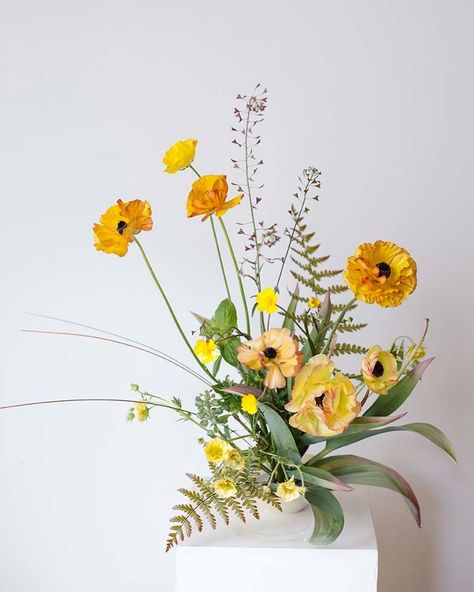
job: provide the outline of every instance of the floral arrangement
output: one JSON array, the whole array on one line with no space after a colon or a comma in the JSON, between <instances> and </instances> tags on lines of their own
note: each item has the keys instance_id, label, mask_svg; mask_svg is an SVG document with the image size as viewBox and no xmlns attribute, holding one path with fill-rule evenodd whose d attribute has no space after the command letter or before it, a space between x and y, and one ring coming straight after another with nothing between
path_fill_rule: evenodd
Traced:
<instances>
[{"instance_id":1,"label":"floral arrangement","mask_svg":"<svg viewBox=\"0 0 474 592\"><path fill-rule=\"evenodd\" d=\"M153 231L152 206L145 200L121 201L109 207L93 227L95 249L121 257L137 248L191 357L194 368L152 347L129 340L112 340L145 351L179 367L203 385L192 406L176 396L165 400L133 384L128 420L148 421L154 408L168 408L203 431L199 444L209 464L210 477L188 474L189 486L178 490L184 499L173 508L167 551L195 530L202 531L205 520L215 529L218 516L228 525L231 513L244 522L250 516L259 518L259 503L265 502L280 510L282 505L304 496L314 513L315 523L310 542L319 546L333 542L342 531L344 523L343 509L334 492L349 492L354 483L388 488L402 495L419 526L420 508L412 488L402 476L388 466L351 454L333 454L339 449L362 440L395 431L413 432L431 441L455 459L454 451L444 433L427 423L394 424L406 414L398 412L434 358L426 358L424 343L429 321L418 341L402 335L390 343L366 348L345 339L364 328L352 318L359 301L384 307L400 306L416 289L418 267L406 249L385 240L361 244L348 259L344 270L327 268L329 255L321 255L313 232L307 226L307 216L318 199L320 172L312 166L303 171L289 207L289 225L280 236L276 225L257 220L261 189L256 178L263 163L256 152L261 141L259 130L267 105L267 91L258 85L252 96L237 95L233 144L238 153L231 163L238 178L230 187L226 175L201 174L196 163L197 139L178 141L163 156L166 174L189 173L195 177L185 204L188 218L202 217L203 231L210 231L216 246L216 262L222 274L223 299L203 315L194 313L197 336L187 335L142 245L141 233ZM245 240L244 256L239 262L225 221L244 207L248 219L238 225L237 235ZM356 373L344 372L345 355L358 356ZM291 291L281 289L285 270L290 273L296 285ZM232 269L226 269L222 248L229 250Z\"/></svg>"}]
</instances>

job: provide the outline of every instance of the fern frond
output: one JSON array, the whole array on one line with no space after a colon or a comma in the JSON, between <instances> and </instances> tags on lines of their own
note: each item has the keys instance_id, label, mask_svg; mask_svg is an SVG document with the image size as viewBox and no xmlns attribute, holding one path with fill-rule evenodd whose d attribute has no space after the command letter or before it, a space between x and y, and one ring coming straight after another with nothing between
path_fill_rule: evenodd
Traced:
<instances>
[{"instance_id":1,"label":"fern frond","mask_svg":"<svg viewBox=\"0 0 474 592\"><path fill-rule=\"evenodd\" d=\"M337 356L345 354L357 354L364 355L369 349L355 344L343 343L337 343L333 353Z\"/></svg>"},{"instance_id":2,"label":"fern frond","mask_svg":"<svg viewBox=\"0 0 474 592\"><path fill-rule=\"evenodd\" d=\"M345 332L355 332L360 330L366 327L368 325L365 323L353 323L347 322L349 323L342 323L337 329L337 331L342 333Z\"/></svg>"}]
</instances>

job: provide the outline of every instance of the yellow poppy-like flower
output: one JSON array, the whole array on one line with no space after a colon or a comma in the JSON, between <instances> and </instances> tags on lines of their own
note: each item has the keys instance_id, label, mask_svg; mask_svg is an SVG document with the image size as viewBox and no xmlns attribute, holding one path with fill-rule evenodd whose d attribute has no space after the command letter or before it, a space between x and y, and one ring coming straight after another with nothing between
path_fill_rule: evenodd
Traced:
<instances>
[{"instance_id":1,"label":"yellow poppy-like flower","mask_svg":"<svg viewBox=\"0 0 474 592\"><path fill-rule=\"evenodd\" d=\"M122 257L127 253L129 244L134 241L134 236L142 231L150 231L153 226L151 206L147 201L135 200L128 202L124 202L119 199L116 205L110 207L100 218L100 223L96 223L93 228L94 236L94 245L97 250L110 254L115 254Z\"/></svg>"},{"instance_id":2,"label":"yellow poppy-like flower","mask_svg":"<svg viewBox=\"0 0 474 592\"><path fill-rule=\"evenodd\" d=\"M269 388L283 388L286 384L286 378L295 376L301 366L303 353L299 351L299 343L292 335L288 328L277 329L275 328L268 331L258 338L242 344L238 347L237 357L240 363L255 371L266 370L264 384Z\"/></svg>"},{"instance_id":3,"label":"yellow poppy-like flower","mask_svg":"<svg viewBox=\"0 0 474 592\"><path fill-rule=\"evenodd\" d=\"M368 350L362 362L361 370L364 381L366 385L372 392L384 395L388 394L388 389L396 383L398 379L397 360L390 352L382 350L380 346L375 345Z\"/></svg>"},{"instance_id":4,"label":"yellow poppy-like flower","mask_svg":"<svg viewBox=\"0 0 474 592\"><path fill-rule=\"evenodd\" d=\"M165 172L173 174L188 167L194 161L196 150L197 140L191 138L183 141L179 141L167 150L163 158L163 163L166 167Z\"/></svg>"},{"instance_id":5,"label":"yellow poppy-like flower","mask_svg":"<svg viewBox=\"0 0 474 592\"><path fill-rule=\"evenodd\" d=\"M244 196L240 195L226 202L228 191L228 184L225 175L205 175L194 182L190 193L187 200L187 217L203 216L202 221L206 220L210 216L214 214L218 217L222 216L230 209L238 205Z\"/></svg>"},{"instance_id":6,"label":"yellow poppy-like flower","mask_svg":"<svg viewBox=\"0 0 474 592\"><path fill-rule=\"evenodd\" d=\"M228 478L217 479L213 484L214 490L219 497L227 499L236 495L237 489L235 483L232 479Z\"/></svg>"},{"instance_id":7,"label":"yellow poppy-like flower","mask_svg":"<svg viewBox=\"0 0 474 592\"><path fill-rule=\"evenodd\" d=\"M319 308L321 306L321 302L319 298L317 297L312 297L308 299L308 307L311 309Z\"/></svg>"},{"instance_id":8,"label":"yellow poppy-like flower","mask_svg":"<svg viewBox=\"0 0 474 592\"><path fill-rule=\"evenodd\" d=\"M418 346L418 349L416 344L415 344L411 346L410 346L407 351L407 356L410 357L414 354L412 353L415 352L415 355L413 357L413 361L418 362L423 359L426 355L426 350L423 345ZM415 350L417 347L416 352Z\"/></svg>"},{"instance_id":9,"label":"yellow poppy-like flower","mask_svg":"<svg viewBox=\"0 0 474 592\"><path fill-rule=\"evenodd\" d=\"M334 364L323 354L312 357L296 377L290 402L284 407L293 414L289 421L290 425L306 433L316 436L333 436L343 432L360 411L360 403L357 399L356 392L352 383L346 376L339 372L333 375Z\"/></svg>"},{"instance_id":10,"label":"yellow poppy-like flower","mask_svg":"<svg viewBox=\"0 0 474 592\"><path fill-rule=\"evenodd\" d=\"M230 467L236 470L240 471L244 469L245 465L244 459L239 451L235 449L231 449L228 453L225 463Z\"/></svg>"},{"instance_id":11,"label":"yellow poppy-like flower","mask_svg":"<svg viewBox=\"0 0 474 592\"><path fill-rule=\"evenodd\" d=\"M224 440L220 438L214 438L205 444L204 451L205 455L208 461L212 463L218 464L224 462L227 458L230 448L229 444Z\"/></svg>"},{"instance_id":12,"label":"yellow poppy-like flower","mask_svg":"<svg viewBox=\"0 0 474 592\"><path fill-rule=\"evenodd\" d=\"M193 349L196 354L201 362L205 364L208 364L215 361L220 355L217 350L217 346L215 342L211 339L207 340L198 339L195 344Z\"/></svg>"},{"instance_id":13,"label":"yellow poppy-like flower","mask_svg":"<svg viewBox=\"0 0 474 592\"><path fill-rule=\"evenodd\" d=\"M383 307L392 307L400 305L415 289L417 284L417 267L415 262L407 251L393 243L379 240L374 243L364 243L357 248L354 255L348 258L347 266L344 272L344 277L350 289L358 299L370 304L375 303Z\"/></svg>"},{"instance_id":14,"label":"yellow poppy-like flower","mask_svg":"<svg viewBox=\"0 0 474 592\"><path fill-rule=\"evenodd\" d=\"M135 415L139 422L143 422L147 420L149 417L149 410L145 403L140 402L136 402L135 404L134 402L134 407Z\"/></svg>"},{"instance_id":15,"label":"yellow poppy-like flower","mask_svg":"<svg viewBox=\"0 0 474 592\"><path fill-rule=\"evenodd\" d=\"M276 312L277 308L278 296L272 288L265 288L257 294L256 299L257 307L260 312L266 312L269 314Z\"/></svg>"},{"instance_id":16,"label":"yellow poppy-like flower","mask_svg":"<svg viewBox=\"0 0 474 592\"><path fill-rule=\"evenodd\" d=\"M294 481L293 476L289 481L283 482L279 484L276 490L276 494L281 500L285 502L289 502L299 498L300 496L305 494L306 488L302 486L298 486Z\"/></svg>"},{"instance_id":17,"label":"yellow poppy-like flower","mask_svg":"<svg viewBox=\"0 0 474 592\"><path fill-rule=\"evenodd\" d=\"M241 402L241 406L244 411L251 415L257 414L258 408L258 403L256 398L254 394L249 393L249 394L243 396Z\"/></svg>"}]
</instances>

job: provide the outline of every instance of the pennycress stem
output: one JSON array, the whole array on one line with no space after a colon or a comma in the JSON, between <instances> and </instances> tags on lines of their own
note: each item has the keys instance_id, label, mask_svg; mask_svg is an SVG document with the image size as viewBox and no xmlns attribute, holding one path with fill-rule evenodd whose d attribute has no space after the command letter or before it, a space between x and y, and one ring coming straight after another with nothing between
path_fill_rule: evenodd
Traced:
<instances>
[{"instance_id":1,"label":"pennycress stem","mask_svg":"<svg viewBox=\"0 0 474 592\"><path fill-rule=\"evenodd\" d=\"M149 272L161 295L176 326L181 336L187 347L196 361L206 374L214 381L214 377L207 367L203 364L194 351L181 326L167 297L154 271L142 246L139 240L135 237L135 242L139 248Z\"/></svg>"}]
</instances>

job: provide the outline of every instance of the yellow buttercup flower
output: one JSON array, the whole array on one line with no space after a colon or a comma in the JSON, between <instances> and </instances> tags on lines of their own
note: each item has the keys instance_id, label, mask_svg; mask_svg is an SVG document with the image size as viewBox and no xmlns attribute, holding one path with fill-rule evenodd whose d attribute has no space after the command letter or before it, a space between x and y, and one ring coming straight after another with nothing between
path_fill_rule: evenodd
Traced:
<instances>
[{"instance_id":1,"label":"yellow buttercup flower","mask_svg":"<svg viewBox=\"0 0 474 592\"><path fill-rule=\"evenodd\" d=\"M111 254L115 254L122 257L127 253L129 244L134 240L135 235L142 231L150 231L153 226L151 207L147 201L135 200L128 202L124 202L119 199L116 205L110 207L100 218L100 224L96 223L93 228L94 236L94 245L97 250Z\"/></svg>"},{"instance_id":2,"label":"yellow buttercup flower","mask_svg":"<svg viewBox=\"0 0 474 592\"><path fill-rule=\"evenodd\" d=\"M276 312L277 308L278 296L272 288L265 288L257 294L256 299L257 307L260 312L266 312L269 314Z\"/></svg>"},{"instance_id":3,"label":"yellow buttercup flower","mask_svg":"<svg viewBox=\"0 0 474 592\"><path fill-rule=\"evenodd\" d=\"M360 407L353 384L346 376L338 371L333 377L334 365L323 353L310 359L296 377L290 402L284 407L293 414L289 421L290 425L306 433L316 436L332 436L342 433L359 413Z\"/></svg>"},{"instance_id":4,"label":"yellow buttercup flower","mask_svg":"<svg viewBox=\"0 0 474 592\"><path fill-rule=\"evenodd\" d=\"M375 303L383 307L392 307L400 305L415 289L417 284L417 267L415 262L407 251L393 243L378 240L374 243L365 243L359 246L353 256L349 257L344 273L344 277L350 289L358 299L370 304Z\"/></svg>"},{"instance_id":5,"label":"yellow buttercup flower","mask_svg":"<svg viewBox=\"0 0 474 592\"><path fill-rule=\"evenodd\" d=\"M240 452L235 449L231 449L228 453L225 461L228 466L236 470L241 471L245 466L244 460Z\"/></svg>"},{"instance_id":6,"label":"yellow buttercup flower","mask_svg":"<svg viewBox=\"0 0 474 592\"><path fill-rule=\"evenodd\" d=\"M398 378L397 362L395 358L390 352L382 350L380 346L375 345L368 350L363 360L361 370L364 381L366 385L372 392L384 395L388 394L388 389L396 383Z\"/></svg>"},{"instance_id":7,"label":"yellow buttercup flower","mask_svg":"<svg viewBox=\"0 0 474 592\"><path fill-rule=\"evenodd\" d=\"M277 488L276 494L281 500L285 502L289 502L299 498L300 496L305 494L306 488L302 486L298 486L294 481L293 476L291 479L285 482L280 483Z\"/></svg>"},{"instance_id":8,"label":"yellow buttercup flower","mask_svg":"<svg viewBox=\"0 0 474 592\"><path fill-rule=\"evenodd\" d=\"M206 220L210 215L214 214L218 217L222 216L230 209L239 204L244 195L240 195L226 202L228 191L227 179L225 175L205 175L194 182L187 201L187 216L192 217L202 215L202 221Z\"/></svg>"},{"instance_id":9,"label":"yellow buttercup flower","mask_svg":"<svg viewBox=\"0 0 474 592\"><path fill-rule=\"evenodd\" d=\"M136 416L139 422L143 422L147 420L149 417L149 410L145 403L139 402L135 402L134 405L135 416Z\"/></svg>"},{"instance_id":10,"label":"yellow buttercup flower","mask_svg":"<svg viewBox=\"0 0 474 592\"><path fill-rule=\"evenodd\" d=\"M244 411L251 415L257 414L258 408L258 403L256 398L253 394L249 393L249 394L243 396L241 402L241 406Z\"/></svg>"},{"instance_id":11,"label":"yellow buttercup flower","mask_svg":"<svg viewBox=\"0 0 474 592\"><path fill-rule=\"evenodd\" d=\"M220 355L217 349L217 345L212 339L206 340L199 339L197 340L193 349L196 354L201 362L205 364L208 364L215 361Z\"/></svg>"},{"instance_id":12,"label":"yellow buttercup flower","mask_svg":"<svg viewBox=\"0 0 474 592\"><path fill-rule=\"evenodd\" d=\"M258 338L242 344L238 347L237 357L240 363L255 371L265 369L267 373L265 377L264 384L269 388L283 388L286 384L286 378L294 376L300 370L302 359L302 352L299 351L299 343L292 335L288 328L271 329Z\"/></svg>"},{"instance_id":13,"label":"yellow buttercup flower","mask_svg":"<svg viewBox=\"0 0 474 592\"><path fill-rule=\"evenodd\" d=\"M167 150L163 158L163 163L166 165L165 172L173 174L188 167L194 161L196 149L197 140L192 138L183 141L179 141Z\"/></svg>"},{"instance_id":14,"label":"yellow buttercup flower","mask_svg":"<svg viewBox=\"0 0 474 592\"><path fill-rule=\"evenodd\" d=\"M308 307L311 309L319 308L321 306L321 302L319 298L317 297L312 297L308 299Z\"/></svg>"},{"instance_id":15,"label":"yellow buttercup flower","mask_svg":"<svg viewBox=\"0 0 474 592\"><path fill-rule=\"evenodd\" d=\"M229 498L235 496L237 492L237 489L235 483L232 479L228 478L223 478L215 481L213 485L216 493L219 497L224 498Z\"/></svg>"},{"instance_id":16,"label":"yellow buttercup flower","mask_svg":"<svg viewBox=\"0 0 474 592\"><path fill-rule=\"evenodd\" d=\"M212 463L222 463L227 459L230 448L229 444L225 441L219 438L214 438L205 444L204 450L205 454L208 461Z\"/></svg>"}]
</instances>

